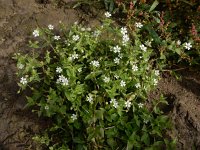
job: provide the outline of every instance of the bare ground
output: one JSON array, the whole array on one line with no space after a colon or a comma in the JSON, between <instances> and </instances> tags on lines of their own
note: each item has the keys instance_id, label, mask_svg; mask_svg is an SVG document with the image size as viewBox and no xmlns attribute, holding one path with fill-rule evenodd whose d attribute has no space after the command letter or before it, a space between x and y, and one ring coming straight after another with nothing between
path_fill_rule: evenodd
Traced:
<instances>
[{"instance_id":1,"label":"bare ground","mask_svg":"<svg viewBox=\"0 0 200 150\"><path fill-rule=\"evenodd\" d=\"M45 121L40 120L28 110L24 110L25 101L22 95L17 95L18 88L16 83L17 81L15 74L16 70L16 65L12 58L13 54L21 49L28 51L26 45L27 41L30 37L33 30L38 26L46 26L49 24L58 25L59 21L61 21L67 25L72 24L79 19L79 15L76 10L68 9L67 10L61 9L56 9L55 6L48 4L42 4L38 3L33 0L0 0L0 150L8 149L9 150L22 150L26 149L34 150L35 148L31 138L36 133L40 132L41 127L45 125Z\"/></svg>"},{"instance_id":2,"label":"bare ground","mask_svg":"<svg viewBox=\"0 0 200 150\"><path fill-rule=\"evenodd\" d=\"M151 93L150 94L149 99L154 99L159 97L161 93L165 96L169 104L168 106L163 108L163 111L171 117L174 126L174 130L170 133L172 138L176 139L177 141L177 150L200 150L200 115L199 117L200 111L200 73L192 71L186 70L178 73L181 75L181 79L177 80L176 78L169 75L165 75L159 83L159 84L156 90Z\"/></svg>"},{"instance_id":3,"label":"bare ground","mask_svg":"<svg viewBox=\"0 0 200 150\"><path fill-rule=\"evenodd\" d=\"M57 26L60 20L67 25L71 25L76 21L88 18L89 14L86 15L75 10L71 9L58 9L50 3L42 4L40 3L49 1L33 0L0 0L0 150L22 150L27 149L34 150L35 148L34 143L31 138L34 134L39 132L47 125L44 120L39 119L28 110L24 109L26 103L23 95L16 95L18 88L16 83L17 79L15 75L16 69L16 65L12 58L13 54L21 49L28 51L27 42L30 37L33 30L38 26L44 27L50 24ZM168 76L163 77L158 86L157 90L151 93L150 97L155 99L162 91L166 95L170 105L164 110L171 115L175 129L171 136L177 139L177 150L191 150L193 149L200 150L200 74L187 71L182 73L183 77L181 81L177 81L174 77ZM92 17L89 17L90 21L95 23L95 19L93 15Z\"/></svg>"}]
</instances>

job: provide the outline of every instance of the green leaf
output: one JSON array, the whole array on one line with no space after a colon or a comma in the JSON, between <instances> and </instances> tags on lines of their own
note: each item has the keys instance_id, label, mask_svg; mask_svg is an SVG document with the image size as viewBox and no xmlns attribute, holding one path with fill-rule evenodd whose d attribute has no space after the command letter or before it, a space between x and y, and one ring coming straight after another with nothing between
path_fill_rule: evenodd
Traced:
<instances>
[{"instance_id":1,"label":"green leaf","mask_svg":"<svg viewBox=\"0 0 200 150\"><path fill-rule=\"evenodd\" d=\"M151 144L150 143L150 139L149 134L145 132L142 136L141 139L141 141L145 143L147 145Z\"/></svg>"},{"instance_id":2,"label":"green leaf","mask_svg":"<svg viewBox=\"0 0 200 150\"><path fill-rule=\"evenodd\" d=\"M97 118L98 119L104 120L104 115L105 109L104 108L100 108L100 110L95 110L95 115Z\"/></svg>"},{"instance_id":3,"label":"green leaf","mask_svg":"<svg viewBox=\"0 0 200 150\"><path fill-rule=\"evenodd\" d=\"M50 57L50 53L51 52L47 51L45 57L47 64L49 64L51 59Z\"/></svg>"},{"instance_id":4,"label":"green leaf","mask_svg":"<svg viewBox=\"0 0 200 150\"><path fill-rule=\"evenodd\" d=\"M85 142L82 137L78 136L79 137L74 137L73 140L74 143L84 144Z\"/></svg>"},{"instance_id":5,"label":"green leaf","mask_svg":"<svg viewBox=\"0 0 200 150\"><path fill-rule=\"evenodd\" d=\"M35 105L36 103L33 98L27 96L26 98L28 102L26 106L30 107L31 106Z\"/></svg>"},{"instance_id":6,"label":"green leaf","mask_svg":"<svg viewBox=\"0 0 200 150\"><path fill-rule=\"evenodd\" d=\"M134 119L138 127L140 127L140 121L137 115L134 115Z\"/></svg>"},{"instance_id":7,"label":"green leaf","mask_svg":"<svg viewBox=\"0 0 200 150\"><path fill-rule=\"evenodd\" d=\"M175 48L175 52L180 55L181 55L181 48Z\"/></svg>"},{"instance_id":8,"label":"green leaf","mask_svg":"<svg viewBox=\"0 0 200 150\"><path fill-rule=\"evenodd\" d=\"M155 43L159 44L163 43L162 42L159 36L153 28L151 24L148 24L143 27L143 28L147 30L148 31L150 35L153 39L155 42Z\"/></svg>"},{"instance_id":9,"label":"green leaf","mask_svg":"<svg viewBox=\"0 0 200 150\"><path fill-rule=\"evenodd\" d=\"M36 48L34 49L40 48L38 44L40 42L36 41L32 42L33 41L29 41L29 44L31 48Z\"/></svg>"},{"instance_id":10,"label":"green leaf","mask_svg":"<svg viewBox=\"0 0 200 150\"><path fill-rule=\"evenodd\" d=\"M149 12L153 11L159 3L158 0L155 0L151 6L149 10Z\"/></svg>"},{"instance_id":11,"label":"green leaf","mask_svg":"<svg viewBox=\"0 0 200 150\"><path fill-rule=\"evenodd\" d=\"M99 129L100 135L103 139L104 137L104 129L102 128Z\"/></svg>"},{"instance_id":12,"label":"green leaf","mask_svg":"<svg viewBox=\"0 0 200 150\"><path fill-rule=\"evenodd\" d=\"M66 109L67 111L66 105L62 105L59 110L60 113L64 115L65 113L66 115Z\"/></svg>"},{"instance_id":13,"label":"green leaf","mask_svg":"<svg viewBox=\"0 0 200 150\"><path fill-rule=\"evenodd\" d=\"M162 112L156 105L153 109L154 113L159 114L163 113Z\"/></svg>"},{"instance_id":14,"label":"green leaf","mask_svg":"<svg viewBox=\"0 0 200 150\"><path fill-rule=\"evenodd\" d=\"M115 138L108 138L107 141L108 145L113 149L117 146L117 142L113 139Z\"/></svg>"},{"instance_id":15,"label":"green leaf","mask_svg":"<svg viewBox=\"0 0 200 150\"><path fill-rule=\"evenodd\" d=\"M83 94L85 90L85 88L86 88L84 84L78 84L77 86L76 84L75 92L73 93L79 94Z\"/></svg>"},{"instance_id":16,"label":"green leaf","mask_svg":"<svg viewBox=\"0 0 200 150\"><path fill-rule=\"evenodd\" d=\"M85 80L87 80L95 78L95 77L100 75L101 73L102 75L102 71L101 70L97 70L99 71L93 72L89 74L85 77Z\"/></svg>"}]
</instances>

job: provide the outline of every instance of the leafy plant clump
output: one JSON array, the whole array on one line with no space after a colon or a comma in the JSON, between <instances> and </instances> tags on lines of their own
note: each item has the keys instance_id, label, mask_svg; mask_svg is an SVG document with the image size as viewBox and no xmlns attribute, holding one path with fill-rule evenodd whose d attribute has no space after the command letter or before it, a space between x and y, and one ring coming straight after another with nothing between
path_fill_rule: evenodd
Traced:
<instances>
[{"instance_id":1,"label":"leafy plant clump","mask_svg":"<svg viewBox=\"0 0 200 150\"><path fill-rule=\"evenodd\" d=\"M200 53L199 48L198 22L195 16L198 16L198 12L194 9L190 7L186 9L185 6L185 1L175 2L166 1L165 5L163 4L165 1L157 1L159 0L151 1L134 1L130 0L124 1L116 0L116 8L112 11L117 15L116 19L130 27L134 26L136 21L140 22L145 25L141 29L140 35L142 40L148 42L152 39L152 46L155 51L155 58L161 62L165 65L165 69L169 69L171 70L175 68L178 69L183 68L180 66L187 66L185 67L194 66L198 66L199 62L199 57ZM185 12L184 19L181 10ZM189 14L186 10L190 11Z\"/></svg>"},{"instance_id":2,"label":"leafy plant clump","mask_svg":"<svg viewBox=\"0 0 200 150\"><path fill-rule=\"evenodd\" d=\"M130 34L126 27L119 28L110 18L111 14L107 12L105 14L107 18L103 21L103 25L94 29L84 27L75 23L68 31L62 23L58 34L54 28L51 24L46 28L34 30L33 34L35 38L30 44L32 50L31 54L15 53L15 59L17 60L18 74L20 78L19 86L21 87L20 91L27 89L31 90L31 95L27 96L28 106L32 107L38 114L39 116L48 117L53 121L51 128L47 129L43 136L36 136L34 139L45 145L51 150L86 149L92 150L97 149L155 149L168 148L172 145L164 138L166 131L170 126L169 120L157 106L161 103L167 103L162 97L160 100L154 101L152 105L147 105L147 92L154 88L158 82L159 78L159 68L154 68L153 62L150 57L154 54L151 46L144 45L139 36L140 27Z\"/></svg>"}]
</instances>

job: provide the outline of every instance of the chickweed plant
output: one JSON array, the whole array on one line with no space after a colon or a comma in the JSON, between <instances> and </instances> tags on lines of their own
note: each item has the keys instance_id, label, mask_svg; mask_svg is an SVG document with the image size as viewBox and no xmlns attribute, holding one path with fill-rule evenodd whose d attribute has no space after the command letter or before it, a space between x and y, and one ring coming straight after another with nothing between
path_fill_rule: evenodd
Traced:
<instances>
[{"instance_id":1,"label":"chickweed plant","mask_svg":"<svg viewBox=\"0 0 200 150\"><path fill-rule=\"evenodd\" d=\"M32 107L33 111L37 112L40 117L47 117L52 120L52 124L43 135L38 135L33 138L45 145L48 149L53 150L83 149L86 150L109 149L130 150L135 149L142 150L147 149L152 150L164 148L169 148L170 142L165 138L166 131L170 126L169 120L157 106L161 103L167 103L163 98L156 100L151 104L147 104L147 93L156 86L160 77L160 68L155 68L151 59L154 49L149 45L145 45L140 39L138 33L143 24L138 24L134 33L129 33L129 29L117 26L115 22L110 18L111 14L106 11L102 26L90 29L76 23L68 30L61 22L59 32L56 32L53 25L50 25L46 28L38 28L33 31L33 39L30 43L31 53L27 54L20 53L16 53L14 58L17 60L18 73L17 74L20 79L18 84L20 87L19 93L28 88L32 92L27 98L27 106Z\"/></svg>"}]
</instances>

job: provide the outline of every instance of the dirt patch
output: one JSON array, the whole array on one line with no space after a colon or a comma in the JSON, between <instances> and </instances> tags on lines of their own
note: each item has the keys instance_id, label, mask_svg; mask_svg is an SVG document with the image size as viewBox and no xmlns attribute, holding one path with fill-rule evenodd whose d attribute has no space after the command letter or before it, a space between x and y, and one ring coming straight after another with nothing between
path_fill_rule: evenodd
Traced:
<instances>
[{"instance_id":1,"label":"dirt patch","mask_svg":"<svg viewBox=\"0 0 200 150\"><path fill-rule=\"evenodd\" d=\"M32 136L36 133L40 132L43 127L46 126L45 120L40 120L29 110L25 110L24 107L26 102L23 95L17 95L18 88L17 84L17 79L15 75L16 69L16 64L12 59L13 53L14 53L20 50L24 50L28 51L27 46L27 41L31 36L32 30L39 26L43 27L51 24L56 27L61 20L65 25L70 25L79 19L79 15L76 10L68 9L66 10L62 9L58 9L53 5L44 0L44 4L38 1L30 0L1 0L0 3L0 150L23 150L27 148L32 150L36 149L32 140Z\"/></svg>"},{"instance_id":2,"label":"dirt patch","mask_svg":"<svg viewBox=\"0 0 200 150\"><path fill-rule=\"evenodd\" d=\"M168 75L164 76L162 80L159 83L157 90L156 90L150 94L150 99L157 98L162 93L166 96L169 104L168 106L163 108L163 111L171 116L174 125L174 129L173 133L170 133L173 138L177 139L177 149L180 150L200 150L200 115L199 117L200 111L200 73L194 72L186 71L184 72L180 72L182 79L178 80L174 77Z\"/></svg>"}]
</instances>

